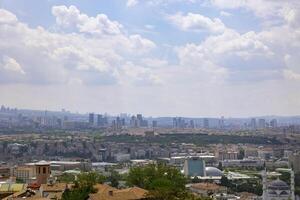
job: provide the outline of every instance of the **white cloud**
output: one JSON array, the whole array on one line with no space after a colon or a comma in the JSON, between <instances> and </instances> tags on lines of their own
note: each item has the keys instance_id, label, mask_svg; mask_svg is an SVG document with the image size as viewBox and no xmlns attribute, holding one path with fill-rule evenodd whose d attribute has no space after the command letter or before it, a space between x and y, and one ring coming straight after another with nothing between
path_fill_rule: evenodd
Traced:
<instances>
[{"instance_id":1,"label":"white cloud","mask_svg":"<svg viewBox=\"0 0 300 200\"><path fill-rule=\"evenodd\" d=\"M228 75L228 70L225 68L217 65L202 51L202 47L192 44L188 44L185 46L177 49L180 65L184 70L189 71L195 75L197 76L197 82L208 83L216 83L223 82L226 78ZM189 77L193 77L190 74Z\"/></svg>"},{"instance_id":2,"label":"white cloud","mask_svg":"<svg viewBox=\"0 0 300 200\"><path fill-rule=\"evenodd\" d=\"M282 10L294 8L299 9L300 3L298 0L284 0L286 1L278 0L210 0L211 4L221 9L238 9L242 8L252 12L257 16L264 19L275 20L285 18L282 14Z\"/></svg>"},{"instance_id":3,"label":"white cloud","mask_svg":"<svg viewBox=\"0 0 300 200\"><path fill-rule=\"evenodd\" d=\"M151 41L147 39L143 38L139 35L131 35L130 37L129 35L130 42L131 40L132 47L138 51L138 52L135 53L139 54L140 52L147 51L156 47L156 45Z\"/></svg>"},{"instance_id":4,"label":"white cloud","mask_svg":"<svg viewBox=\"0 0 300 200\"><path fill-rule=\"evenodd\" d=\"M31 28L25 24L18 21L15 15L10 12L1 10L0 15L6 17L1 19L0 28L0 55L10 55L12 58L5 58L5 62L4 66L5 70L13 70L22 74L26 73L26 77L15 76L5 73L0 73L1 82L20 82L32 84L65 84L77 82L77 83L97 85L118 84L122 73L126 75L122 66L130 60L141 56L155 48L155 43L139 35L127 35L119 30L121 26L118 22L113 22L101 14L94 18L81 13L76 7L71 6L68 8L64 6L59 6L52 9L57 18L57 24L63 27L72 27L79 28L78 32L74 31L58 32L51 32L41 27ZM149 79L145 73L142 77L131 77L141 79L145 78L148 82L155 79ZM85 32L92 33L91 35L86 35ZM96 22L94 26L89 24ZM22 63L22 67L18 63ZM99 20L104 18L104 21Z\"/></svg>"},{"instance_id":5,"label":"white cloud","mask_svg":"<svg viewBox=\"0 0 300 200\"><path fill-rule=\"evenodd\" d=\"M294 8L285 8L282 10L282 14L285 20L287 21L288 25L294 28L300 27L300 7L296 8L292 7Z\"/></svg>"},{"instance_id":6,"label":"white cloud","mask_svg":"<svg viewBox=\"0 0 300 200\"><path fill-rule=\"evenodd\" d=\"M147 29L152 30L156 27L155 26L150 24L146 24L145 27Z\"/></svg>"},{"instance_id":7,"label":"white cloud","mask_svg":"<svg viewBox=\"0 0 300 200\"><path fill-rule=\"evenodd\" d=\"M282 71L284 72L284 77L287 79L291 80L295 80L300 81L300 73L295 73L294 71L286 69L287 70Z\"/></svg>"},{"instance_id":8,"label":"white cloud","mask_svg":"<svg viewBox=\"0 0 300 200\"><path fill-rule=\"evenodd\" d=\"M247 25L250 31L243 33L230 29L220 21L197 14L184 14L178 13L179 17L174 24L182 30L189 31L207 31L205 38L195 36L189 42L176 48L176 56L168 51L174 48L171 44L165 52L161 47L170 40L164 36L159 38L162 43L158 45L141 35L129 34L133 30L126 30L125 26L103 14L89 16L73 6L59 6L53 9L57 25L54 29L29 26L19 21L13 13L0 9L0 55L8 55L13 61L5 63L14 63L10 68L18 63L24 73L5 69L0 56L0 80L1 102L23 107L41 105L45 105L50 109L57 109L63 106L70 110L109 112L142 112L149 115L201 115L210 116L227 115L288 114L299 114L300 102L299 103L300 48L299 10L296 3L291 5L291 0L283 1L275 0L231 1L215 0L216 12L232 12L237 18L245 12L235 12L228 9L244 9L255 14L262 24L273 17L281 19L280 23L273 23L269 26L258 26L262 29L255 32ZM164 6L176 2L188 2L181 0L154 0L141 3ZM155 24L157 32L163 34L160 29L160 24ZM189 38L178 38L178 43L191 39ZM32 104L32 99L39 91L40 94ZM203 1L194 0L188 3L198 3ZM18 100L20 95L25 98Z\"/></svg>"},{"instance_id":9,"label":"white cloud","mask_svg":"<svg viewBox=\"0 0 300 200\"><path fill-rule=\"evenodd\" d=\"M129 83L131 82L137 86L154 85L162 84L162 80L152 71L148 68L147 68L133 64L132 62L126 62L122 67L122 74L126 75L119 78L121 79L120 81L124 84Z\"/></svg>"},{"instance_id":10,"label":"white cloud","mask_svg":"<svg viewBox=\"0 0 300 200\"><path fill-rule=\"evenodd\" d=\"M233 16L232 15L232 14L228 12L222 11L220 12L220 16L227 17Z\"/></svg>"},{"instance_id":11,"label":"white cloud","mask_svg":"<svg viewBox=\"0 0 300 200\"><path fill-rule=\"evenodd\" d=\"M17 17L13 14L6 10L2 9L0 9L0 25L3 24L15 24L17 21Z\"/></svg>"},{"instance_id":12,"label":"white cloud","mask_svg":"<svg viewBox=\"0 0 300 200\"><path fill-rule=\"evenodd\" d=\"M202 15L199 14L189 13L186 15L181 14L183 13L177 13L177 14L169 16L167 18L170 22L180 29L186 31L209 31L207 32L217 33L224 32L226 28L222 21L218 18L211 19Z\"/></svg>"},{"instance_id":13,"label":"white cloud","mask_svg":"<svg viewBox=\"0 0 300 200\"><path fill-rule=\"evenodd\" d=\"M119 23L116 21L112 21L104 14L99 14L95 17L90 17L85 14L81 13L75 6L70 6L69 8L63 5L61 6L55 6L52 8L52 12L56 19L57 24L66 28L73 27L74 27L78 28L80 32L95 34L120 34L123 26Z\"/></svg>"},{"instance_id":14,"label":"white cloud","mask_svg":"<svg viewBox=\"0 0 300 200\"><path fill-rule=\"evenodd\" d=\"M126 6L129 7L133 7L138 4L139 1L137 0L127 0Z\"/></svg>"},{"instance_id":15,"label":"white cloud","mask_svg":"<svg viewBox=\"0 0 300 200\"><path fill-rule=\"evenodd\" d=\"M22 68L20 64L13 58L7 56L3 56L3 69L10 71L16 72L21 74L25 74L25 72Z\"/></svg>"}]
</instances>

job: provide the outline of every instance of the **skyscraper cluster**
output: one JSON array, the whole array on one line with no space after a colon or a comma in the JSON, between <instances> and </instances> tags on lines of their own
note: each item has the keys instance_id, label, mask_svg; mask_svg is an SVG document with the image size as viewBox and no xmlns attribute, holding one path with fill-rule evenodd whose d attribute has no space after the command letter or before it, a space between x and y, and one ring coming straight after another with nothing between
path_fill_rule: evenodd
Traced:
<instances>
[{"instance_id":1,"label":"skyscraper cluster","mask_svg":"<svg viewBox=\"0 0 300 200\"><path fill-rule=\"evenodd\" d=\"M130 127L136 127L134 128L143 127L148 127L148 121L143 118L142 114L137 114L136 116L132 116L130 120ZM156 121L156 125L157 127L157 123ZM155 126L155 123L154 124Z\"/></svg>"},{"instance_id":2,"label":"skyscraper cluster","mask_svg":"<svg viewBox=\"0 0 300 200\"><path fill-rule=\"evenodd\" d=\"M96 115L97 116L95 121L95 114L94 113L90 113L89 116L89 125L93 127L94 126L100 127L104 127L108 126L108 120L106 116L99 114Z\"/></svg>"}]
</instances>

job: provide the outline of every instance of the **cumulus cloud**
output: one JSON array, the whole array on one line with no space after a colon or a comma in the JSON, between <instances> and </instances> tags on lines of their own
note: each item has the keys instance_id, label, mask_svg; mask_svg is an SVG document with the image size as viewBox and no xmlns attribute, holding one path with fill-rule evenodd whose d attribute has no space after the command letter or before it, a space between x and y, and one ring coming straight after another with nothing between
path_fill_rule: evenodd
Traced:
<instances>
[{"instance_id":1,"label":"cumulus cloud","mask_svg":"<svg viewBox=\"0 0 300 200\"><path fill-rule=\"evenodd\" d=\"M153 85L157 85L162 84L162 80L160 79L158 75L157 75L152 71L148 68L143 67L135 64L131 62L126 62L122 67L122 74L126 76L122 76L120 80L123 84L130 83L130 82L137 86L143 86L148 85L146 86Z\"/></svg>"},{"instance_id":2,"label":"cumulus cloud","mask_svg":"<svg viewBox=\"0 0 300 200\"><path fill-rule=\"evenodd\" d=\"M227 17L233 16L232 15L232 14L228 12L224 11L221 11L220 14L220 16Z\"/></svg>"},{"instance_id":3,"label":"cumulus cloud","mask_svg":"<svg viewBox=\"0 0 300 200\"><path fill-rule=\"evenodd\" d=\"M116 21L112 21L104 14L99 14L95 17L90 17L87 15L82 13L74 6L70 6L69 8L63 5L61 6L54 6L52 9L52 14L56 17L56 21L58 25L68 28L69 27L74 27L78 28L80 32L95 34L119 34L121 33L122 25Z\"/></svg>"},{"instance_id":4,"label":"cumulus cloud","mask_svg":"<svg viewBox=\"0 0 300 200\"><path fill-rule=\"evenodd\" d=\"M295 107L299 107L300 73L300 34L298 1L260 0L225 0L208 0L218 14L224 17L233 12L237 18L242 12L235 12L230 9L243 9L254 14L261 23L258 31L251 31L239 32L230 28L232 24L224 24L219 18L210 18L194 13L168 15L168 20L182 31L193 31L190 42L181 44L183 38L175 38L177 47L172 44L157 44L141 35L135 34L120 23L101 13L94 16L87 15L74 6L54 6L52 12L56 20L55 29L29 26L25 23L18 20L15 14L0 8L0 88L3 102L17 102L16 97L10 91L27 96L22 102L29 101L26 105L30 105L33 96L40 90L45 99L40 98L41 105L48 103L50 98L53 105L71 105L74 111L80 105L84 105L83 111L94 109L101 99L106 111L127 111L163 115L167 114L216 115L231 113L235 115L266 113L296 113ZM187 3L182 0L153 0L141 3L149 5L164 5L176 2ZM280 19L279 23L272 23L268 26L264 26L264 22L273 18ZM59 101L57 93L74 100L72 105L63 98ZM287 97L294 100L293 109L289 109L291 103L283 100ZM154 23L156 30L163 34L158 24L151 22L146 23ZM162 37L162 42L171 41L175 39ZM200 3L205 1L192 0L188 3ZM173 51L169 56L170 49L175 49L175 56ZM203 30L208 34L197 34ZM146 25L148 29L154 28ZM206 105L198 107L194 105Z\"/></svg>"},{"instance_id":5,"label":"cumulus cloud","mask_svg":"<svg viewBox=\"0 0 300 200\"><path fill-rule=\"evenodd\" d=\"M13 14L6 10L2 9L0 9L0 24L13 24L17 22L17 17Z\"/></svg>"},{"instance_id":6,"label":"cumulus cloud","mask_svg":"<svg viewBox=\"0 0 300 200\"><path fill-rule=\"evenodd\" d=\"M245 81L250 81L254 79L252 75L256 76L256 81L268 79L277 79L278 77L277 73L274 73L278 66L273 66L273 60L276 60L274 54L267 44L261 39L259 35L251 31L244 34L240 34L233 30L228 29L223 33L219 35L214 35L207 37L204 41L199 44L188 44L177 49L178 55L182 66L194 66L201 67L204 71L209 72L210 77L215 77L215 81L222 78L228 81L232 80L233 81L240 80ZM257 76L256 74L260 74L262 76ZM239 79L235 78L239 76Z\"/></svg>"},{"instance_id":7,"label":"cumulus cloud","mask_svg":"<svg viewBox=\"0 0 300 200\"><path fill-rule=\"evenodd\" d=\"M206 31L214 33L218 33L223 32L226 28L222 21L218 18L211 19L202 15L199 14L189 13L186 15L181 14L183 13L178 13L174 15L172 15L167 17L170 22L180 29L186 31Z\"/></svg>"},{"instance_id":8,"label":"cumulus cloud","mask_svg":"<svg viewBox=\"0 0 300 200\"><path fill-rule=\"evenodd\" d=\"M155 48L155 43L137 34L131 35L127 35L121 31L122 25L118 22L109 20L107 16L100 14L95 17L90 17L82 13L75 7L55 6L52 10L56 18L57 24L63 28L74 27L79 30L60 32L52 32L40 27L32 28L21 22L17 18L13 13L2 9L0 12L1 19L0 26L0 55L10 55L10 57L3 57L3 63L2 70L13 71L26 76L22 77L6 73L0 73L1 82L22 82L32 84L63 84L74 83L104 85L109 84L118 84L121 72L125 74L122 66L130 60L132 56L139 57ZM131 77L141 79L145 78L150 81L155 79L149 79L145 73L142 77ZM87 32L92 35L86 35Z\"/></svg>"},{"instance_id":9,"label":"cumulus cloud","mask_svg":"<svg viewBox=\"0 0 300 200\"><path fill-rule=\"evenodd\" d=\"M276 20L284 18L283 14L282 16L282 11L286 9L296 8L299 9L300 3L298 0L287 0L283 1L279 0L210 0L211 4L221 9L245 9L251 12L255 15L263 19Z\"/></svg>"},{"instance_id":10,"label":"cumulus cloud","mask_svg":"<svg viewBox=\"0 0 300 200\"><path fill-rule=\"evenodd\" d=\"M25 74L25 72L22 68L20 64L13 58L7 56L3 56L3 63L2 63L4 71L5 70L12 71L17 73L24 74Z\"/></svg>"},{"instance_id":11,"label":"cumulus cloud","mask_svg":"<svg viewBox=\"0 0 300 200\"><path fill-rule=\"evenodd\" d=\"M137 0L127 0L126 6L128 7L132 7L138 4L139 1Z\"/></svg>"}]
</instances>

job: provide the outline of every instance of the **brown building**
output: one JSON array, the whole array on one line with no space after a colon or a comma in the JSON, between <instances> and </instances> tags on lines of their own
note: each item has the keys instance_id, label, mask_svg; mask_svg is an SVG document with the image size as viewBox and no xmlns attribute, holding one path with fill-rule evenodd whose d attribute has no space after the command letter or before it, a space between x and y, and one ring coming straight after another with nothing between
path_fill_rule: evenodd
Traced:
<instances>
[{"instance_id":1,"label":"brown building","mask_svg":"<svg viewBox=\"0 0 300 200\"><path fill-rule=\"evenodd\" d=\"M0 179L3 179L11 177L10 176L10 167L2 166L0 168Z\"/></svg>"},{"instance_id":2,"label":"brown building","mask_svg":"<svg viewBox=\"0 0 300 200\"><path fill-rule=\"evenodd\" d=\"M62 198L62 195L65 190L72 187L72 185L64 183L56 183L52 184L43 184L41 185L39 190L40 192L40 196L44 198L52 199L56 199L58 200Z\"/></svg>"},{"instance_id":3,"label":"brown building","mask_svg":"<svg viewBox=\"0 0 300 200\"><path fill-rule=\"evenodd\" d=\"M200 196L207 197L216 194L225 193L227 192L227 188L213 183L199 183L191 185L190 190L194 193Z\"/></svg>"},{"instance_id":4,"label":"brown building","mask_svg":"<svg viewBox=\"0 0 300 200\"><path fill-rule=\"evenodd\" d=\"M46 184L51 174L50 165L50 163L45 161L41 161L37 163L35 163L36 175L36 180L37 184Z\"/></svg>"},{"instance_id":5,"label":"brown building","mask_svg":"<svg viewBox=\"0 0 300 200\"><path fill-rule=\"evenodd\" d=\"M98 189L97 193L93 194L90 194L89 199L90 200L145 200L147 199L147 195L146 197L148 191L141 188L135 187L124 189L117 189L104 184L103 185L99 184L96 187L97 191Z\"/></svg>"}]
</instances>

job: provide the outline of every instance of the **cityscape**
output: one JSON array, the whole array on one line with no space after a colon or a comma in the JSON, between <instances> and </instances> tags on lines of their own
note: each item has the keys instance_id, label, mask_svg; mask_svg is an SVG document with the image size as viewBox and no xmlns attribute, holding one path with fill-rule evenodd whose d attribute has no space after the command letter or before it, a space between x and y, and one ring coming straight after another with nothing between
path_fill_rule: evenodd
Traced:
<instances>
[{"instance_id":1,"label":"cityscape","mask_svg":"<svg viewBox=\"0 0 300 200\"><path fill-rule=\"evenodd\" d=\"M41 194L41 198L55 199L66 198L60 195L65 194L66 184L71 188L75 177L83 173L97 172L105 178L94 187L99 189L97 194L90 193L88 199L112 199L117 197L101 197L107 190L119 188L120 195L128 189L128 174L133 169L156 165L168 166L175 169L184 177L188 178L185 183L186 189L197 198L228 199L271 199L279 197L283 199L297 199L300 170L300 130L299 117L273 117L223 118L146 117L141 114L132 115L123 113L117 116L93 113L81 114L64 110L58 111L50 111L28 110L8 107L3 105L0 111L1 139L0 148L1 168L1 181L0 193L4 199L33 198ZM146 199L151 197L143 196L148 192L143 188L132 187L133 193L143 194L134 199ZM112 187L111 180L113 176L115 182ZM42 192L36 194L37 187Z\"/></svg>"},{"instance_id":2,"label":"cityscape","mask_svg":"<svg viewBox=\"0 0 300 200\"><path fill-rule=\"evenodd\" d=\"M300 0L108 0L0 0L0 200L300 200Z\"/></svg>"}]
</instances>

